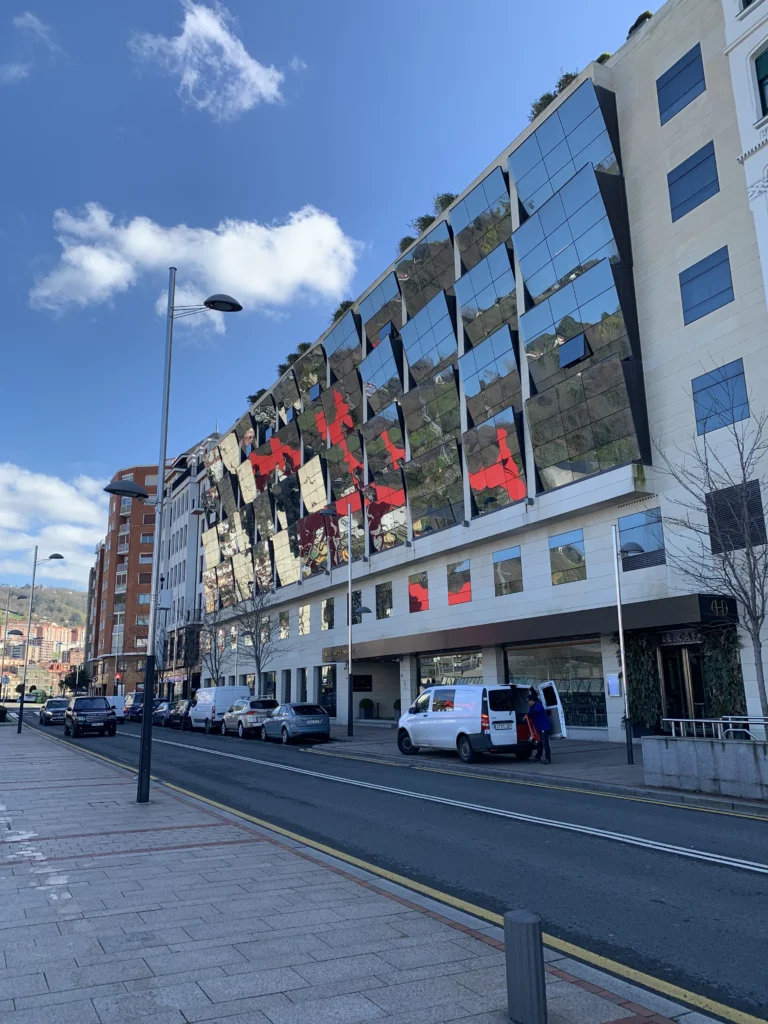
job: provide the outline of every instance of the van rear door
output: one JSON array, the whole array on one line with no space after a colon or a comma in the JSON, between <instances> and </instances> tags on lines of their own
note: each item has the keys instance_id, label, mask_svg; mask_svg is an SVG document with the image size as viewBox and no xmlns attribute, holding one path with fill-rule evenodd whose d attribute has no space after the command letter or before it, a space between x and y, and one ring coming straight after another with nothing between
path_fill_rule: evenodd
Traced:
<instances>
[{"instance_id":1,"label":"van rear door","mask_svg":"<svg viewBox=\"0 0 768 1024\"><path fill-rule=\"evenodd\" d=\"M567 738L567 730L562 705L555 682L550 680L536 685L540 700L549 713L552 729L552 737L558 737Z\"/></svg>"},{"instance_id":2,"label":"van rear door","mask_svg":"<svg viewBox=\"0 0 768 1024\"><path fill-rule=\"evenodd\" d=\"M517 742L517 719L514 688L506 687L488 688L488 705L490 729L490 738L492 745L509 745Z\"/></svg>"}]
</instances>

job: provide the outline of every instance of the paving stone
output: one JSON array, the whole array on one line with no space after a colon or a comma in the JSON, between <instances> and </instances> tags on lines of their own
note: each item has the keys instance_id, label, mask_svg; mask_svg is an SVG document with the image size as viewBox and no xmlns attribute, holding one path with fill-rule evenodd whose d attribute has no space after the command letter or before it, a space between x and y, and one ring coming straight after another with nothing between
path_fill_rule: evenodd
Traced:
<instances>
[{"instance_id":1,"label":"paving stone","mask_svg":"<svg viewBox=\"0 0 768 1024\"><path fill-rule=\"evenodd\" d=\"M405 969L445 962L467 960L467 950L451 941L443 941L441 942L434 942L424 946L409 947L399 950L381 952L381 957L392 967Z\"/></svg>"},{"instance_id":2,"label":"paving stone","mask_svg":"<svg viewBox=\"0 0 768 1024\"><path fill-rule=\"evenodd\" d=\"M24 996L40 994L49 991L45 976L41 973L31 974L15 974L7 971L8 976L0 981L0 999L5 1000Z\"/></svg>"},{"instance_id":3,"label":"paving stone","mask_svg":"<svg viewBox=\"0 0 768 1024\"><path fill-rule=\"evenodd\" d=\"M144 954L144 960L155 975L168 975L191 969L195 967L206 968L218 966L225 964L243 964L247 963L244 957L231 945L181 953L172 953Z\"/></svg>"},{"instance_id":4,"label":"paving stone","mask_svg":"<svg viewBox=\"0 0 768 1024\"><path fill-rule=\"evenodd\" d=\"M36 996L21 997L14 1000L14 1005L17 1010L61 1004L67 1002L86 1000L101 996L106 996L122 994L126 990L123 984L118 982L82 988L50 992Z\"/></svg>"},{"instance_id":5,"label":"paving stone","mask_svg":"<svg viewBox=\"0 0 768 1024\"><path fill-rule=\"evenodd\" d=\"M22 1010L17 1010L0 1014L0 1024L100 1024L99 1017L90 1000L78 1000L64 1003L59 1002L46 1006L40 1006Z\"/></svg>"},{"instance_id":6,"label":"paving stone","mask_svg":"<svg viewBox=\"0 0 768 1024\"><path fill-rule=\"evenodd\" d=\"M565 1018L584 1024L604 1024L608 1022L635 1015L633 1011L626 1010L574 985L566 984L554 986L547 993L547 1006L554 1012L562 1014Z\"/></svg>"},{"instance_id":7,"label":"paving stone","mask_svg":"<svg viewBox=\"0 0 768 1024\"><path fill-rule=\"evenodd\" d=\"M305 963L296 967L296 972L310 984L315 985L323 983L367 976L373 976L388 970L389 965L381 956L373 954L349 956L319 963Z\"/></svg>"},{"instance_id":8,"label":"paving stone","mask_svg":"<svg viewBox=\"0 0 768 1024\"><path fill-rule=\"evenodd\" d=\"M385 1013L365 996L358 993L353 993L305 1003L289 1008L279 1008L266 1011L266 1015L273 1024L306 1024L310 1021L314 1024L356 1024L360 1022L384 1017Z\"/></svg>"},{"instance_id":9,"label":"paving stone","mask_svg":"<svg viewBox=\"0 0 768 1024\"><path fill-rule=\"evenodd\" d=\"M429 980L402 984L375 990L369 993L369 998L385 1010L393 1012L405 1006L415 1010L425 1007L440 1005L442 1003L458 1003L472 995L470 991L450 977L442 977L438 986Z\"/></svg>"},{"instance_id":10,"label":"paving stone","mask_svg":"<svg viewBox=\"0 0 768 1024\"><path fill-rule=\"evenodd\" d=\"M50 991L75 989L113 982L117 983L128 980L150 976L152 972L143 960L137 960L116 961L91 967L82 967L75 970L47 970L45 975Z\"/></svg>"},{"instance_id":11,"label":"paving stone","mask_svg":"<svg viewBox=\"0 0 768 1024\"><path fill-rule=\"evenodd\" d=\"M289 967L256 971L245 975L230 976L225 979L207 979L202 976L198 984L213 1002L222 1001L251 996L259 996L306 986L307 981Z\"/></svg>"},{"instance_id":12,"label":"paving stone","mask_svg":"<svg viewBox=\"0 0 768 1024\"><path fill-rule=\"evenodd\" d=\"M372 976L360 978L349 978L313 985L306 988L292 990L285 994L292 1003L298 1004L350 993L365 993L371 990L385 987L380 978Z\"/></svg>"},{"instance_id":13,"label":"paving stone","mask_svg":"<svg viewBox=\"0 0 768 1024\"><path fill-rule=\"evenodd\" d=\"M215 1022L224 1021L229 1024L232 1018L240 1018L250 1013L263 1014L266 1021L270 1019L265 1015L269 1010L293 1005L285 995L277 993L256 997L245 998L210 1004L206 1007L201 1007L188 1013L188 1021L192 1024L199 1024L206 1021Z\"/></svg>"},{"instance_id":14,"label":"paving stone","mask_svg":"<svg viewBox=\"0 0 768 1024\"><path fill-rule=\"evenodd\" d=\"M137 1019L142 1021L150 1016L161 1016L167 1011L177 1011L182 1020L197 1008L210 1005L210 1001L204 993L197 985L188 983L179 985L170 984L145 991L138 992L134 991L119 995L95 998L92 1002L101 1020L113 1024L133 1024Z\"/></svg>"}]
</instances>

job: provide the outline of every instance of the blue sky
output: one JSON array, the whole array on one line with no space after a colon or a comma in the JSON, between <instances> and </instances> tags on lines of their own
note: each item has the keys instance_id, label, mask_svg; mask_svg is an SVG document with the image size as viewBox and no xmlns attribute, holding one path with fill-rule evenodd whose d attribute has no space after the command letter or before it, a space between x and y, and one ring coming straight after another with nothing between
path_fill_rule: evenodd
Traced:
<instances>
[{"instance_id":1,"label":"blue sky","mask_svg":"<svg viewBox=\"0 0 768 1024\"><path fill-rule=\"evenodd\" d=\"M132 0L130 5L84 0L35 0L32 7L4 5L0 32L0 96L4 125L3 189L0 195L0 259L4 296L3 349L13 353L14 374L5 376L0 484L0 582L24 580L33 543L67 549L68 560L43 580L85 584L91 549L105 527L99 484L120 466L156 460L163 329L156 307L166 286L168 262L177 263L182 297L223 289L238 295L247 310L222 322L181 322L176 333L169 452L187 447L218 424L226 428L245 407L245 394L273 382L275 363L300 341L314 341L325 328L338 298L356 297L390 261L410 219L428 210L435 192L460 190L525 126L531 100L553 85L561 70L578 70L601 52L618 50L639 10L636 0L552 0L544 7L507 0L419 0L397 4L355 0L205 3L177 0Z\"/></svg>"}]
</instances>

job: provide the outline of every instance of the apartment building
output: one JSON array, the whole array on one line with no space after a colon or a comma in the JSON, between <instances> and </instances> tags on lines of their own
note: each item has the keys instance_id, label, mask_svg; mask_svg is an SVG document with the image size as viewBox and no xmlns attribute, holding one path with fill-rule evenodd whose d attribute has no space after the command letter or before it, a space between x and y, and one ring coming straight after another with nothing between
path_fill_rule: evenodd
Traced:
<instances>
[{"instance_id":1,"label":"apartment building","mask_svg":"<svg viewBox=\"0 0 768 1024\"><path fill-rule=\"evenodd\" d=\"M618 527L626 629L650 651L644 678L629 685L655 688L659 717L706 717L715 683L708 668L712 636L744 635L736 603L716 592L695 593L669 562L665 523L678 507L680 488L659 469L660 457L704 434L717 446L727 425L765 409L768 327L759 234L747 190L744 132L727 32L763 15L762 0L737 8L736 0L670 0L654 16L639 20L622 48L602 63L592 63L467 187L421 237L362 292L351 308L245 413L206 455L209 487L203 495L204 600L207 616L226 614L236 630L238 602L255 586L273 592L273 622L279 641L266 679L281 699L319 699L339 722L346 721L347 563L352 560L354 710L394 719L426 682L557 682L571 736L619 740L624 703L617 662L613 527ZM733 671L750 713L760 713L754 663L747 645ZM752 115L762 66L753 47L749 51ZM754 500L756 529L766 533L759 485Z\"/></svg>"},{"instance_id":2,"label":"apartment building","mask_svg":"<svg viewBox=\"0 0 768 1024\"><path fill-rule=\"evenodd\" d=\"M155 523L153 506L114 496L110 500L107 536L97 547L95 564L89 578L88 611L88 661L94 680L94 692L109 695L126 693L143 684L146 661ZM146 488L151 497L157 494L157 465L131 467L118 471L111 480L132 480Z\"/></svg>"},{"instance_id":3,"label":"apartment building","mask_svg":"<svg viewBox=\"0 0 768 1024\"><path fill-rule=\"evenodd\" d=\"M209 487L205 458L218 443L221 435L213 433L174 459L166 470L164 522L162 536L161 574L163 593L162 607L158 609L158 632L161 672L160 693L170 698L186 697L200 686L200 626L203 614L203 556L201 538L203 514L202 495Z\"/></svg>"}]
</instances>

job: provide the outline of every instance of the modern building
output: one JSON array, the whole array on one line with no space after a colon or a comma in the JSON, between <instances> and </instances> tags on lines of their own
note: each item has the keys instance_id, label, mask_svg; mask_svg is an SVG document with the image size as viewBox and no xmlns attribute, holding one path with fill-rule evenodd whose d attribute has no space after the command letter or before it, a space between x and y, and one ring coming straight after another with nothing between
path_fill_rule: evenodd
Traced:
<instances>
[{"instance_id":1,"label":"modern building","mask_svg":"<svg viewBox=\"0 0 768 1024\"><path fill-rule=\"evenodd\" d=\"M201 539L201 529L204 512L201 497L209 487L205 458L217 444L221 435L213 433L173 460L166 471L166 486L161 567L161 574L164 598L158 610L158 632L161 680L159 692L165 696L179 698L189 696L191 690L200 687L200 629L203 613L203 557Z\"/></svg>"},{"instance_id":2,"label":"modern building","mask_svg":"<svg viewBox=\"0 0 768 1024\"><path fill-rule=\"evenodd\" d=\"M667 522L680 509L680 488L659 469L661 457L705 434L716 447L726 425L765 408L768 325L759 243L745 182L743 128L729 68L727 22L766 19L761 0L738 12L735 1L701 0L670 0L651 18L639 19L620 51L587 67L462 193L208 452L203 543L206 615L238 615L238 602L254 586L273 591L273 627L279 640L269 670L279 698L320 700L341 723L345 718L347 560L352 557L354 712L395 718L426 682L557 682L571 736L619 740L624 705L617 661L613 528L618 526L627 641L648 655L629 687L665 717L706 717L717 681L710 669L713 636L745 637L735 602L707 589L697 594L670 564ZM760 712L750 647L729 668L750 713ZM766 538L759 484L749 499ZM757 98L756 70L749 71L752 102Z\"/></svg>"},{"instance_id":3,"label":"modern building","mask_svg":"<svg viewBox=\"0 0 768 1024\"><path fill-rule=\"evenodd\" d=\"M107 537L96 547L96 559L89 581L88 610L88 662L94 681L93 692L109 695L127 693L144 684L148 630L155 522L153 507L131 499L112 496L110 500ZM157 489L157 465L131 467L118 471L111 480L132 480L141 485L154 497Z\"/></svg>"}]
</instances>

